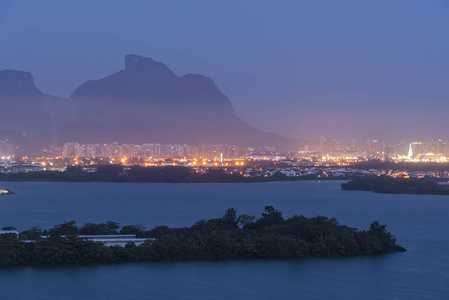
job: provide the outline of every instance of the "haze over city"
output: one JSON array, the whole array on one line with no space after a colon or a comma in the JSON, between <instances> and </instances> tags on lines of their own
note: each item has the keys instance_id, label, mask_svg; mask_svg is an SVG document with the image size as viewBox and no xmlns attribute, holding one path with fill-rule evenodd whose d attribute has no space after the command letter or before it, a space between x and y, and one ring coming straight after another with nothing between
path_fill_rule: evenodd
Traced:
<instances>
[{"instance_id":1,"label":"haze over city","mask_svg":"<svg viewBox=\"0 0 449 300\"><path fill-rule=\"evenodd\" d=\"M76 0L0 0L0 265L1 299L71 300L88 299L285 299L448 299L449 191L448 71L449 67L449 0L381 0L371 1L349 0Z\"/></svg>"},{"instance_id":2,"label":"haze over city","mask_svg":"<svg viewBox=\"0 0 449 300\"><path fill-rule=\"evenodd\" d=\"M448 19L449 7L446 1L417 2L403 1L378 1L374 2L344 1L259 2L245 1L134 1L127 6L121 1L79 1L68 3L57 1L7 1L0 2L0 70L11 69L31 72L39 89L46 94L67 98L86 80L103 78L123 68L123 56L136 53L166 64L178 76L195 73L210 77L231 102L237 115L256 128L291 138L315 138L329 136L346 140L375 138L394 142L411 141L417 138L448 138L446 115L448 107L447 72L449 43L447 37L449 32Z\"/></svg>"}]
</instances>

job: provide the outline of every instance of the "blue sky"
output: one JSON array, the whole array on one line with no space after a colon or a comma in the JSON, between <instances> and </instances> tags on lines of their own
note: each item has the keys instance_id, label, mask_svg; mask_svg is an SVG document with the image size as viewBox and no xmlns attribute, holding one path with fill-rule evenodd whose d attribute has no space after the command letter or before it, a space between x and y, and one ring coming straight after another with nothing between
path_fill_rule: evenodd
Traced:
<instances>
[{"instance_id":1,"label":"blue sky","mask_svg":"<svg viewBox=\"0 0 449 300\"><path fill-rule=\"evenodd\" d=\"M84 1L62 1L0 0L0 69L14 69L32 72L40 89L46 93L66 97L84 81L106 76L122 68L124 54L134 53L151 57L168 65L176 74L197 73L211 77L232 102L238 114L250 123L264 130L292 137L311 137L326 135L344 138L376 138L396 140L421 137L449 137L445 119L445 109L449 108L448 100L449 34L449 1L344 1L214 1Z\"/></svg>"}]
</instances>

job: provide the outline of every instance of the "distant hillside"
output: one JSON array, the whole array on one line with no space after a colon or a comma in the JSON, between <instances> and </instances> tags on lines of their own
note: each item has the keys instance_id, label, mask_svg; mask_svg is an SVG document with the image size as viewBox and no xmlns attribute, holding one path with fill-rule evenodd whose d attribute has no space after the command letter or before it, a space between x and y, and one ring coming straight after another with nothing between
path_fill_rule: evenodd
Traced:
<instances>
[{"instance_id":1,"label":"distant hillside","mask_svg":"<svg viewBox=\"0 0 449 300\"><path fill-rule=\"evenodd\" d=\"M61 117L57 111L61 109L66 110L66 101L59 98L43 94L35 85L34 79L31 73L11 70L0 71L0 105L2 113L0 119L0 139L9 139L29 151L33 148L39 147L53 143L57 137L61 124Z\"/></svg>"},{"instance_id":2,"label":"distant hillside","mask_svg":"<svg viewBox=\"0 0 449 300\"><path fill-rule=\"evenodd\" d=\"M225 143L245 145L286 145L292 142L277 135L264 133L246 123L236 115L231 103L228 99L216 86L212 79L201 75L193 74L188 74L181 77L176 76L166 65L149 58L136 55L126 55L125 60L125 69L102 79L89 81L81 85L72 95L70 100L78 104L79 108L76 118L67 132L77 140L93 141L104 140L114 140L132 142L159 141L165 143ZM75 120L83 119L82 123Z\"/></svg>"},{"instance_id":3,"label":"distant hillside","mask_svg":"<svg viewBox=\"0 0 449 300\"><path fill-rule=\"evenodd\" d=\"M31 73L8 70L0 71L0 103L8 113L0 121L0 130L15 132L28 137L41 147L51 144L60 145L65 142L76 141L84 143L101 142L144 143L148 142L169 143L208 144L219 143L236 144L242 146L276 146L286 148L293 148L296 142L274 134L265 133L249 125L237 116L230 101L217 87L212 79L201 75L189 74L178 77L164 64L142 56L128 54L125 58L125 69L102 79L88 81L77 88L68 100L46 95L36 87Z\"/></svg>"}]
</instances>

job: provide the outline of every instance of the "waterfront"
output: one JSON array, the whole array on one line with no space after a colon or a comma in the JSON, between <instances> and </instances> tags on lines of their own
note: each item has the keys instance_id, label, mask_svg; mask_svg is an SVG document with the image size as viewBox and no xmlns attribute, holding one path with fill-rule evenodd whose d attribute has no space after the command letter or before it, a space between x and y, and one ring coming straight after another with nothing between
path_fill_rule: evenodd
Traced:
<instances>
[{"instance_id":1,"label":"waterfront","mask_svg":"<svg viewBox=\"0 0 449 300\"><path fill-rule=\"evenodd\" d=\"M449 292L447 285L449 264L449 196L375 194L367 192L346 192L340 190L340 182L301 181L241 184L178 184L1 182L0 186L14 190L16 195L1 198L0 226L15 225L22 231L32 226L48 227L63 221L77 220L79 224L112 220L124 225L140 223L150 228L156 225L187 226L201 219L221 216L226 208L233 207L241 214L260 215L265 205L272 205L283 212L286 217L296 214L302 214L308 217L323 215L337 218L341 224L367 229L372 221L377 220L396 236L399 244L407 248L407 252L381 256L340 259L323 259L209 262L152 263L93 266L25 267L0 269L3 294L1 299L109 299L113 298L198 299L253 299L295 299L302 297L309 299L337 298L342 299L444 299Z\"/></svg>"}]
</instances>

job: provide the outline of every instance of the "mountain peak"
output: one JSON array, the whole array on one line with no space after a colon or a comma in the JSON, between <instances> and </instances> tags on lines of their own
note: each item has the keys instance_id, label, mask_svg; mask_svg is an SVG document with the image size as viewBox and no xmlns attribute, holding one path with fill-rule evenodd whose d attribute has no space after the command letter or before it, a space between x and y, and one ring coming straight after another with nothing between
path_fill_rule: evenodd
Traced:
<instances>
[{"instance_id":1,"label":"mountain peak","mask_svg":"<svg viewBox=\"0 0 449 300\"><path fill-rule=\"evenodd\" d=\"M30 72L19 71L13 70L4 70L0 72L0 96L17 97L27 96L34 95L39 96L43 96L39 89L35 86L34 78Z\"/></svg>"},{"instance_id":2,"label":"mountain peak","mask_svg":"<svg viewBox=\"0 0 449 300\"><path fill-rule=\"evenodd\" d=\"M154 75L172 77L177 77L166 65L155 60L154 59L142 56L140 55L130 54L125 56L125 70L130 71L143 71L148 73L152 73Z\"/></svg>"},{"instance_id":3,"label":"mountain peak","mask_svg":"<svg viewBox=\"0 0 449 300\"><path fill-rule=\"evenodd\" d=\"M149 58L139 55L133 54L129 54L125 56L125 68L134 68L132 67L147 65L147 66L160 63L151 58Z\"/></svg>"}]
</instances>

